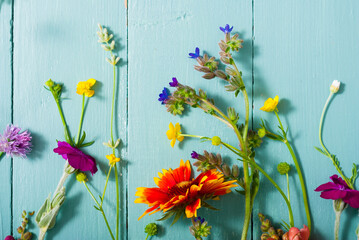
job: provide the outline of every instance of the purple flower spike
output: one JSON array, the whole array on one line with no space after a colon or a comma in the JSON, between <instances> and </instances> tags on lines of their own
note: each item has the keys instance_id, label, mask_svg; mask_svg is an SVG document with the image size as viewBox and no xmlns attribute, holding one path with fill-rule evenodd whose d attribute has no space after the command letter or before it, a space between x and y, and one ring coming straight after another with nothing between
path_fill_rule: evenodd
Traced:
<instances>
[{"instance_id":1,"label":"purple flower spike","mask_svg":"<svg viewBox=\"0 0 359 240\"><path fill-rule=\"evenodd\" d=\"M195 59L199 57L200 57L200 51L198 47L196 47L195 52L196 53L189 53L189 58L191 58Z\"/></svg>"},{"instance_id":2,"label":"purple flower spike","mask_svg":"<svg viewBox=\"0 0 359 240\"><path fill-rule=\"evenodd\" d=\"M172 82L169 83L170 87L177 87L178 85L178 80L174 77L173 79L172 77Z\"/></svg>"},{"instance_id":3,"label":"purple flower spike","mask_svg":"<svg viewBox=\"0 0 359 240\"><path fill-rule=\"evenodd\" d=\"M163 104L165 104L167 99L168 99L169 95L169 90L166 88L165 88L161 91L163 92L159 94L159 98L158 100Z\"/></svg>"},{"instance_id":4,"label":"purple flower spike","mask_svg":"<svg viewBox=\"0 0 359 240\"><path fill-rule=\"evenodd\" d=\"M317 189L316 187L315 191L321 191L321 193L320 197L324 198L325 199L330 199L334 200L341 199L352 207L355 208L359 208L359 191L351 189L350 189L345 181L337 175L334 175L329 178L333 181L320 185Z\"/></svg>"},{"instance_id":5,"label":"purple flower spike","mask_svg":"<svg viewBox=\"0 0 359 240\"><path fill-rule=\"evenodd\" d=\"M6 153L7 156L12 156L10 157L18 156L24 158L25 158L27 154L31 151L32 144L30 142L32 138L30 134L27 130L21 133L20 134L21 128L17 127L13 125L8 125L3 134L4 135L0 135L0 152Z\"/></svg>"},{"instance_id":6,"label":"purple flower spike","mask_svg":"<svg viewBox=\"0 0 359 240\"><path fill-rule=\"evenodd\" d=\"M193 151L192 150L191 157L194 159L198 159L199 156L197 152Z\"/></svg>"},{"instance_id":7,"label":"purple flower spike","mask_svg":"<svg viewBox=\"0 0 359 240\"><path fill-rule=\"evenodd\" d=\"M225 24L227 25L223 28L224 27L220 27L220 30L226 34L231 32L233 29L233 25L230 29L229 24Z\"/></svg>"},{"instance_id":8,"label":"purple flower spike","mask_svg":"<svg viewBox=\"0 0 359 240\"><path fill-rule=\"evenodd\" d=\"M92 175L96 173L97 171L96 162L94 158L90 156L85 154L80 150L72 146L66 142L60 141L58 141L58 147L53 150L54 152L59 154L60 155L66 160L67 160L70 166L81 171L89 171L93 174Z\"/></svg>"},{"instance_id":9,"label":"purple flower spike","mask_svg":"<svg viewBox=\"0 0 359 240\"><path fill-rule=\"evenodd\" d=\"M202 223L206 220L205 219L200 217L199 215L198 217L194 218L194 220L195 222L200 221L201 224L204 224Z\"/></svg>"}]
</instances>

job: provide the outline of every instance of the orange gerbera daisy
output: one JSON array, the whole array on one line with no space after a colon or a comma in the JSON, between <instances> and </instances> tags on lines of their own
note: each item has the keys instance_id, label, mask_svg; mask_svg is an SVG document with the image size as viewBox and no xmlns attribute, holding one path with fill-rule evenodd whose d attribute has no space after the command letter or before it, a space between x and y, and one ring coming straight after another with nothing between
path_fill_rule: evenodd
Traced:
<instances>
[{"instance_id":1,"label":"orange gerbera daisy","mask_svg":"<svg viewBox=\"0 0 359 240\"><path fill-rule=\"evenodd\" d=\"M151 214L162 210L165 214L167 212L171 216L176 214L176 218L178 218L185 213L187 218L197 217L197 210L202 206L210 206L204 201L209 199L219 200L219 196L231 192L230 188L235 187L234 181L225 181L222 173L215 169L212 169L202 173L195 179L191 178L192 172L190 162L187 160L185 164L181 159L180 167L173 170L171 169L167 170L163 169L163 173L159 173L159 178L155 177L154 180L158 187L154 188L149 188L143 187L137 188L136 196L140 197L135 200L135 203L143 203L148 204L149 207L138 220L151 211Z\"/></svg>"}]
</instances>

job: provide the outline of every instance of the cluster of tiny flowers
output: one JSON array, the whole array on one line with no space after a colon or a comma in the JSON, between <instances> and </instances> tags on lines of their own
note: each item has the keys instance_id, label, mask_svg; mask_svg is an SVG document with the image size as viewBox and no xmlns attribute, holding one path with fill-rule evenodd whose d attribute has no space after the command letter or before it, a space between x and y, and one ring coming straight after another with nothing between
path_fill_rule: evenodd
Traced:
<instances>
[{"instance_id":1,"label":"cluster of tiny flowers","mask_svg":"<svg viewBox=\"0 0 359 240\"><path fill-rule=\"evenodd\" d=\"M105 28L104 28L99 24L98 23L99 31L97 31L97 34L99 38L98 42L103 43L105 43L100 46L106 51L110 51L111 53L110 59L106 57L106 62L107 60L110 64L115 65L119 62L120 58L113 54L112 52L115 48L115 40L112 40L110 44L109 41L113 38L113 34L108 35L108 30Z\"/></svg>"},{"instance_id":2,"label":"cluster of tiny flowers","mask_svg":"<svg viewBox=\"0 0 359 240\"><path fill-rule=\"evenodd\" d=\"M0 135L0 152L6 153L7 155L12 157L17 156L25 158L27 154L31 151L32 143L31 145L31 140L32 138L30 134L27 130L21 133L20 134L21 129L18 127L11 125L9 125L5 130L3 134L4 135Z\"/></svg>"}]
</instances>

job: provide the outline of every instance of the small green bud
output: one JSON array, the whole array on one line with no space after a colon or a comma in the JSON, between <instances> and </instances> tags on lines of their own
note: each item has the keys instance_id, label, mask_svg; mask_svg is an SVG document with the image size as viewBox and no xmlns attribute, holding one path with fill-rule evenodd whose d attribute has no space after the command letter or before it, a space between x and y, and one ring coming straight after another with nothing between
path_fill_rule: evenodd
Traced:
<instances>
[{"instance_id":1,"label":"small green bud","mask_svg":"<svg viewBox=\"0 0 359 240\"><path fill-rule=\"evenodd\" d=\"M235 124L238 122L239 118L239 117L238 113L236 113L235 109L231 107L230 106L227 110L227 114L230 120Z\"/></svg>"},{"instance_id":2,"label":"small green bud","mask_svg":"<svg viewBox=\"0 0 359 240\"><path fill-rule=\"evenodd\" d=\"M268 233L272 236L270 237L274 238L272 237L276 235L276 232L274 228L275 227L271 227L268 229Z\"/></svg>"},{"instance_id":3,"label":"small green bud","mask_svg":"<svg viewBox=\"0 0 359 240\"><path fill-rule=\"evenodd\" d=\"M262 128L258 130L258 134L260 138L261 138L265 137L266 133L266 130L263 128Z\"/></svg>"},{"instance_id":4,"label":"small green bud","mask_svg":"<svg viewBox=\"0 0 359 240\"><path fill-rule=\"evenodd\" d=\"M271 223L269 219L264 219L266 220L263 220L260 229L261 227L262 232L267 232L271 226Z\"/></svg>"},{"instance_id":5,"label":"small green bud","mask_svg":"<svg viewBox=\"0 0 359 240\"><path fill-rule=\"evenodd\" d=\"M158 226L154 223L150 223L146 225L145 229L145 233L149 234L148 235L148 236L152 236L157 235L158 231Z\"/></svg>"},{"instance_id":6,"label":"small green bud","mask_svg":"<svg viewBox=\"0 0 359 240\"><path fill-rule=\"evenodd\" d=\"M276 232L277 230L277 234L280 238L281 237L285 234L284 233L282 229L277 229Z\"/></svg>"},{"instance_id":7,"label":"small green bud","mask_svg":"<svg viewBox=\"0 0 359 240\"><path fill-rule=\"evenodd\" d=\"M51 88L52 87L54 86L54 82L50 79L49 80L45 82L45 85Z\"/></svg>"},{"instance_id":8,"label":"small green bud","mask_svg":"<svg viewBox=\"0 0 359 240\"><path fill-rule=\"evenodd\" d=\"M258 216L261 222L263 222L265 220L265 216L261 213L258 213Z\"/></svg>"},{"instance_id":9,"label":"small green bud","mask_svg":"<svg viewBox=\"0 0 359 240\"><path fill-rule=\"evenodd\" d=\"M22 214L22 218L25 218L27 214L25 210L23 210Z\"/></svg>"},{"instance_id":10,"label":"small green bud","mask_svg":"<svg viewBox=\"0 0 359 240\"><path fill-rule=\"evenodd\" d=\"M84 182L88 181L87 180L87 177L85 173L83 172L78 172L76 175L76 180L81 183Z\"/></svg>"},{"instance_id":11,"label":"small green bud","mask_svg":"<svg viewBox=\"0 0 359 240\"><path fill-rule=\"evenodd\" d=\"M60 84L56 84L54 88L55 91L57 92L61 91L62 87Z\"/></svg>"},{"instance_id":12,"label":"small green bud","mask_svg":"<svg viewBox=\"0 0 359 240\"><path fill-rule=\"evenodd\" d=\"M26 232L23 236L23 238L21 239L26 240L30 240L32 237L32 233L30 232Z\"/></svg>"},{"instance_id":13,"label":"small green bud","mask_svg":"<svg viewBox=\"0 0 359 240\"><path fill-rule=\"evenodd\" d=\"M221 144L221 139L217 136L213 136L215 137L212 137L211 141L212 139L212 145L217 146Z\"/></svg>"},{"instance_id":14,"label":"small green bud","mask_svg":"<svg viewBox=\"0 0 359 240\"><path fill-rule=\"evenodd\" d=\"M226 176L230 176L231 175L231 171L228 165L227 164L223 164L222 168L223 170L223 174Z\"/></svg>"},{"instance_id":15,"label":"small green bud","mask_svg":"<svg viewBox=\"0 0 359 240\"><path fill-rule=\"evenodd\" d=\"M20 234L24 231L23 226L22 228L21 226L17 228L17 232Z\"/></svg>"},{"instance_id":16,"label":"small green bud","mask_svg":"<svg viewBox=\"0 0 359 240\"><path fill-rule=\"evenodd\" d=\"M237 165L233 165L232 168L232 175L235 179L236 178L239 176L239 166Z\"/></svg>"},{"instance_id":17,"label":"small green bud","mask_svg":"<svg viewBox=\"0 0 359 240\"><path fill-rule=\"evenodd\" d=\"M282 163L279 163L277 167L277 171L282 175L287 174L290 170L290 166L289 164L285 162L280 162Z\"/></svg>"}]
</instances>

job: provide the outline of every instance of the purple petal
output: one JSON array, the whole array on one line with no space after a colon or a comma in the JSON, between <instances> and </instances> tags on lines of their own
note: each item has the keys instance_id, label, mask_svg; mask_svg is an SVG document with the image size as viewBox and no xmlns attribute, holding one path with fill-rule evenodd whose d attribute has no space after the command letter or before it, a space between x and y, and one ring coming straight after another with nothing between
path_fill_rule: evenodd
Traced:
<instances>
[{"instance_id":1,"label":"purple petal","mask_svg":"<svg viewBox=\"0 0 359 240\"><path fill-rule=\"evenodd\" d=\"M316 188L315 191L321 191L330 190L339 189L337 185L331 182L329 182L324 184L323 184Z\"/></svg>"},{"instance_id":2,"label":"purple petal","mask_svg":"<svg viewBox=\"0 0 359 240\"><path fill-rule=\"evenodd\" d=\"M331 190L327 191L323 191L320 196L321 197L325 199L330 199L334 200L338 199L343 198L347 195L347 192L342 190Z\"/></svg>"},{"instance_id":3,"label":"purple petal","mask_svg":"<svg viewBox=\"0 0 359 240\"><path fill-rule=\"evenodd\" d=\"M347 195L343 199L344 202L349 204L351 207L355 208L359 208L359 191L355 190L347 190Z\"/></svg>"},{"instance_id":4,"label":"purple petal","mask_svg":"<svg viewBox=\"0 0 359 240\"><path fill-rule=\"evenodd\" d=\"M339 175L334 175L329 178L336 184L339 184L346 187L348 190L349 188L346 182L340 177L337 176Z\"/></svg>"}]
</instances>

